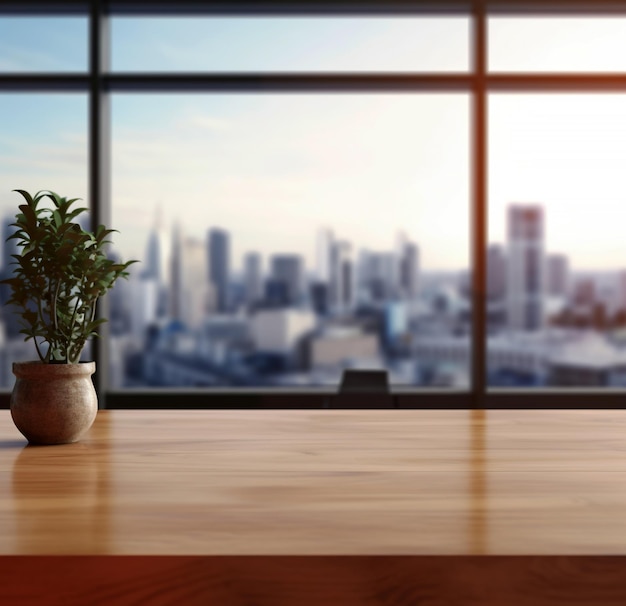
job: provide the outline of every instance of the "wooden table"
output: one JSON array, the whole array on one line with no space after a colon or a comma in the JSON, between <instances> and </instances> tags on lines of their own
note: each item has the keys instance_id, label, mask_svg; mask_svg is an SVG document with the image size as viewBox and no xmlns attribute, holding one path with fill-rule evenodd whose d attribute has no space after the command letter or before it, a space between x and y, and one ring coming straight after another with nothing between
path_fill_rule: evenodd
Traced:
<instances>
[{"instance_id":1,"label":"wooden table","mask_svg":"<svg viewBox=\"0 0 626 606\"><path fill-rule=\"evenodd\" d=\"M87 437L78 444L49 447L27 446L5 410L0 417L0 555L0 604L268 604L519 605L626 605L626 411L462 411L456 410L180 411L101 411Z\"/></svg>"}]
</instances>

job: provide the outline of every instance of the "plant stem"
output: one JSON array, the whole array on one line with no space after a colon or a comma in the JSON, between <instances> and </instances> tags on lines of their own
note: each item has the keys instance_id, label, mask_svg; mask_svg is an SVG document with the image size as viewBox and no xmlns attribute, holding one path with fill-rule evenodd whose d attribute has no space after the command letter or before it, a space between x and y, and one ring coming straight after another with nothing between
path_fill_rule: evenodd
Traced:
<instances>
[{"instance_id":1,"label":"plant stem","mask_svg":"<svg viewBox=\"0 0 626 606\"><path fill-rule=\"evenodd\" d=\"M37 353L40 359L40 361L45 362L45 359L41 352L39 344L38 345L36 337L33 337L33 341L34 341Z\"/></svg>"},{"instance_id":2,"label":"plant stem","mask_svg":"<svg viewBox=\"0 0 626 606\"><path fill-rule=\"evenodd\" d=\"M95 318L96 312L96 306L97 300L96 300L92 303L91 310L91 315L90 322L93 322Z\"/></svg>"},{"instance_id":3,"label":"plant stem","mask_svg":"<svg viewBox=\"0 0 626 606\"><path fill-rule=\"evenodd\" d=\"M70 335L67 341L66 350L69 349L71 341L72 341L74 333L76 317L78 307L81 302L79 295L76 295L76 301L70 322Z\"/></svg>"},{"instance_id":4,"label":"plant stem","mask_svg":"<svg viewBox=\"0 0 626 606\"><path fill-rule=\"evenodd\" d=\"M35 337L33 337L39 355L43 362L48 363L49 361L52 350L52 343L48 342L49 346L45 357L42 357ZM46 326L43 315L43 311L41 305L41 297L37 301L38 312L41 324L44 328Z\"/></svg>"},{"instance_id":5,"label":"plant stem","mask_svg":"<svg viewBox=\"0 0 626 606\"><path fill-rule=\"evenodd\" d=\"M58 331L57 310L57 302L58 296L60 289L61 284L61 280L59 279L56 284L55 292L52 298L52 303L51 310L55 331Z\"/></svg>"}]
</instances>

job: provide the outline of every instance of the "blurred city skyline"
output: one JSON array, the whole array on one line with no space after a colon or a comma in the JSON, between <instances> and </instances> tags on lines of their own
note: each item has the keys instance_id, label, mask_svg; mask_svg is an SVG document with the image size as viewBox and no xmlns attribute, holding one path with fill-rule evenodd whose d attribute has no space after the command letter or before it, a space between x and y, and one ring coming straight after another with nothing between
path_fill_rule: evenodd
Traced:
<instances>
[{"instance_id":1,"label":"blurred city skyline","mask_svg":"<svg viewBox=\"0 0 626 606\"><path fill-rule=\"evenodd\" d=\"M158 204L166 221L178 220L197 239L212 225L239 232L234 258L241 259L246 249L297 252L313 263L314 251L309 232L321 225L333 226L349 240L373 249L385 247L392 233L407 231L423 244L425 267L436 271L468 268L470 257L471 96L464 93L327 93L289 94L112 94L112 159L110 224L121 232L114 239L122 256L139 258ZM504 242L504 212L509 202L544 204L549 240L554 250L567 251L578 268L597 271L620 269L623 257L620 209L626 202L626 185L621 177L626 160L626 96L622 94L494 93L488 97L488 242ZM0 94L0 116L10 116L0 128L0 210L14 208L18 200L10 189L52 189L63 195L87 198L87 96L82 94ZM490 64L495 69L600 69L607 44L621 44L624 19L490 18ZM186 65L189 54L176 55L172 47L184 48L185 34L228 23L215 45L246 35L246 43L237 44L241 59L250 58L255 22L262 37L293 22L234 18L227 20L113 19L113 69L131 68ZM302 37L328 27L328 62L368 54L367 35L374 46L392 32L404 38L424 25L439 33L436 48L454 50L435 54L436 70L466 69L469 20L444 18L392 19L364 18L370 26L357 33L348 20L300 19ZM49 28L46 20L1 17L0 22L0 70L83 69L76 52L86 37L86 19L62 18L63 28ZM20 23L28 25L33 43L24 49ZM582 54L574 42L585 34L592 42ZM425 50L434 46L431 34L416 35ZM520 53L523 37L534 34L535 46ZM339 32L351 32L357 54L349 54L350 38L336 39ZM303 56L304 48L288 56L291 70ZM270 60L286 58L268 49ZM57 49L45 63L44 50ZM302 69L320 69L303 62ZM71 45L61 31L71 34ZM606 69L620 68L609 62Z\"/></svg>"}]
</instances>

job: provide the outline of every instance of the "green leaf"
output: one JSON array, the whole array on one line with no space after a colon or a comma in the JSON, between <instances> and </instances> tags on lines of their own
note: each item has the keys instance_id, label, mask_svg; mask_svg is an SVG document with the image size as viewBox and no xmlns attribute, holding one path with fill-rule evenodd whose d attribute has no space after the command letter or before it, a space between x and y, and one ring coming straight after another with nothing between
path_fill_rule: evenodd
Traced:
<instances>
[{"instance_id":1,"label":"green leaf","mask_svg":"<svg viewBox=\"0 0 626 606\"><path fill-rule=\"evenodd\" d=\"M8 285L12 291L6 304L13 307L19 315L26 340L34 339L39 357L45 362L78 360L81 351L89 337L97 334L97 328L105 319L90 320L98 298L112 287L117 278L127 276L125 269L134 261L115 263L107 258L102 248L108 243L107 236L115 232L100 224L94 233L84 229L73 220L83 212L88 212L87 208L72 208L79 198L67 199L49 190L41 190L33 196L24 190L13 190L24 198L25 203L18 206L19 211L13 224L15 231L6 240L16 240L21 249L20 254L12 255L13 276L0 282ZM53 201L53 208L38 206L45 198ZM39 350L44 344L48 348L44 356Z\"/></svg>"}]
</instances>

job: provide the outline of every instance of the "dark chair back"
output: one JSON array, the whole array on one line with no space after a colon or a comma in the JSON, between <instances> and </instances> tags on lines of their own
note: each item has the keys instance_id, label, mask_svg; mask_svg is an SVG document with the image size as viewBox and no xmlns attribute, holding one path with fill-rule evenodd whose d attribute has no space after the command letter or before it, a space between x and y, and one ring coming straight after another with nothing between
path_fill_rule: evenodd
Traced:
<instances>
[{"instance_id":1,"label":"dark chair back","mask_svg":"<svg viewBox=\"0 0 626 606\"><path fill-rule=\"evenodd\" d=\"M389 392L387 371L381 370L344 370L339 390L339 393L373 393L377 394Z\"/></svg>"},{"instance_id":2,"label":"dark chair back","mask_svg":"<svg viewBox=\"0 0 626 606\"><path fill-rule=\"evenodd\" d=\"M387 371L381 370L360 370L350 369L343 372L338 395L333 398L331 408L342 409L368 409L393 408L393 399L389 391L388 376Z\"/></svg>"}]
</instances>

